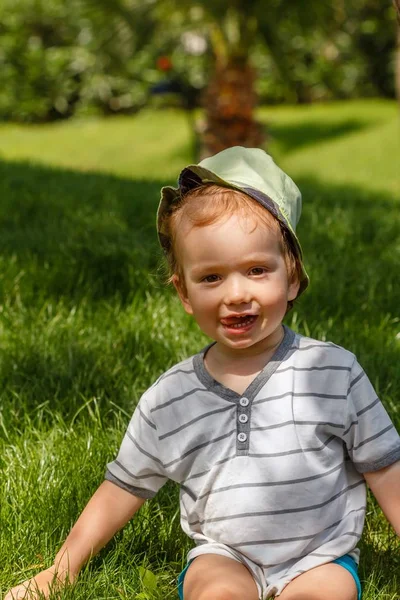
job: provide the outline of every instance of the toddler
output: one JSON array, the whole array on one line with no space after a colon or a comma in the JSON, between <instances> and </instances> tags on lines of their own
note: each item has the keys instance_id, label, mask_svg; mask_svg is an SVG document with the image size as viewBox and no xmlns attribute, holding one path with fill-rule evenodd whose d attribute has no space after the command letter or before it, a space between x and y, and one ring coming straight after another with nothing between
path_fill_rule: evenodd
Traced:
<instances>
[{"instance_id":1,"label":"toddler","mask_svg":"<svg viewBox=\"0 0 400 600\"><path fill-rule=\"evenodd\" d=\"M213 341L206 348L164 373L140 399L115 460L107 466L106 479L94 494L55 558L53 566L10 591L5 600L36 596L37 589L48 595L49 586L75 580L83 564L115 535L147 500L155 495L168 478L180 484L181 527L196 542L178 582L180 600L255 600L279 596L279 600L356 600L362 596L357 570L359 554L357 547L362 531L366 507L366 481L395 530L400 535L400 438L364 372L353 354L331 342L321 342L296 334L281 323L296 298L306 289L309 280L303 265L301 248L295 232L301 209L301 194L293 182L263 150L234 147L181 171L177 188L163 187L157 222L160 242L168 260L172 282L184 308Z\"/></svg>"}]
</instances>

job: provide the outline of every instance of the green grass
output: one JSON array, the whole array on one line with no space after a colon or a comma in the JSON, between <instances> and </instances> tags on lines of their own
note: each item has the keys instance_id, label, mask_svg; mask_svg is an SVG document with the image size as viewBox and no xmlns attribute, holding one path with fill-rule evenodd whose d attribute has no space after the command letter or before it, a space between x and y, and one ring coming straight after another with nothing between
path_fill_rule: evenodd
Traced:
<instances>
[{"instance_id":1,"label":"green grass","mask_svg":"<svg viewBox=\"0 0 400 600\"><path fill-rule=\"evenodd\" d=\"M154 223L160 185L172 182L183 165L192 160L186 117L178 112L148 112L130 118L78 121L41 127L8 125L0 126L0 508L0 596L9 587L51 564L54 554L91 494L102 480L106 463L114 457L125 427L140 394L169 366L199 349L207 341L181 309L172 291L163 286ZM398 428L400 424L399 388L400 335L398 268L400 262L399 161L397 108L393 102L362 101L311 107L277 107L260 109L260 118L269 125L270 150L303 190L304 211L299 231L312 284L288 317L288 324L302 333L333 341L356 352ZM177 512L178 490L169 483L84 571L74 589L63 592L63 599L176 598L175 578L183 564L190 542L181 534ZM371 498L362 545L360 573L365 589L364 600L398 600L400 593L400 544Z\"/></svg>"},{"instance_id":2,"label":"green grass","mask_svg":"<svg viewBox=\"0 0 400 600\"><path fill-rule=\"evenodd\" d=\"M134 117L115 117L107 120L95 118L45 125L24 126L11 124L1 126L0 149L0 156L7 160L27 160L42 164L88 171L104 172L142 179L174 178L190 155L190 146L191 142L188 121L183 113L173 110L156 113L144 110Z\"/></svg>"},{"instance_id":3,"label":"green grass","mask_svg":"<svg viewBox=\"0 0 400 600\"><path fill-rule=\"evenodd\" d=\"M393 194L398 199L400 195L400 178L398 174L398 162L400 158L400 124L398 106L383 100L371 100L367 102L357 101L317 106L310 111L308 106L296 108L277 108L264 113L270 124L271 146L276 157L285 164L285 168L296 178L306 176L317 177L328 183L355 185L375 191L386 191Z\"/></svg>"}]
</instances>

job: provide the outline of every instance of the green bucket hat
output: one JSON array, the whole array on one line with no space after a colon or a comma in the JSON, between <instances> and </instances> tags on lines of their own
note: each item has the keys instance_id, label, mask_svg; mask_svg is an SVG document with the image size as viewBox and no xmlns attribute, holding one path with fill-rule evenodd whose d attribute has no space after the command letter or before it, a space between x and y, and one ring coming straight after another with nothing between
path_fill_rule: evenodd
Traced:
<instances>
[{"instance_id":1,"label":"green bucket hat","mask_svg":"<svg viewBox=\"0 0 400 600\"><path fill-rule=\"evenodd\" d=\"M300 260L302 271L298 296L308 287L309 279L303 264L301 247L295 232L300 217L302 203L300 191L291 178L279 168L268 154L261 149L236 146L226 149L211 157L205 159L197 165L189 165L182 170L179 176L177 188L169 186L163 187L161 191L161 198L157 215L157 228L159 240L163 251L167 252L170 247L170 241L165 228L165 219L173 210L175 205L190 191L202 185L213 184L240 191L257 201L279 221L287 232L294 251Z\"/></svg>"}]
</instances>

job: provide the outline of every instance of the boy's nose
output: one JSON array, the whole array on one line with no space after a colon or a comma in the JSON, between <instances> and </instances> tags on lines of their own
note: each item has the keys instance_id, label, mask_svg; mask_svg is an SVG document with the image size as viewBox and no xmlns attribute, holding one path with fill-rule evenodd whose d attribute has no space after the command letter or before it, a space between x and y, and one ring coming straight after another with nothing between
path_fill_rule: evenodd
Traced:
<instances>
[{"instance_id":1,"label":"boy's nose","mask_svg":"<svg viewBox=\"0 0 400 600\"><path fill-rule=\"evenodd\" d=\"M240 277L232 277L227 280L225 284L224 297L224 303L227 305L249 303L251 300L251 296L248 284L248 281Z\"/></svg>"}]
</instances>

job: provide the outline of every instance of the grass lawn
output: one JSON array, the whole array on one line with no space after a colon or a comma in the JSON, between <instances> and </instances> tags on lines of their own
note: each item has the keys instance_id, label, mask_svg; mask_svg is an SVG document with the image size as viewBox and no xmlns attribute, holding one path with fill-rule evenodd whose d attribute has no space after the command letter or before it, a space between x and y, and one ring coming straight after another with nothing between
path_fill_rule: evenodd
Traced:
<instances>
[{"instance_id":1,"label":"grass lawn","mask_svg":"<svg viewBox=\"0 0 400 600\"><path fill-rule=\"evenodd\" d=\"M134 117L83 120L39 127L0 125L0 524L0 597L11 586L51 564L56 551L94 490L103 478L106 463L114 457L128 421L140 394L169 366L200 349L207 341L183 312L171 290L164 287L154 225L160 185L173 182L181 167L192 160L190 135L185 115L175 111L145 111ZM304 334L333 341L356 353L395 423L400 430L400 352L399 283L400 243L398 109L393 102L374 100L316 106L261 108L260 119L268 125L269 149L303 191L304 211L299 231L312 284L287 318L288 325ZM62 599L150 599L177 598L175 581L190 544L179 529L178 489L169 483L85 569L74 588L63 591ZM400 596L400 544L371 497L361 547L360 574L364 589L363 600L398 600Z\"/></svg>"}]
</instances>

